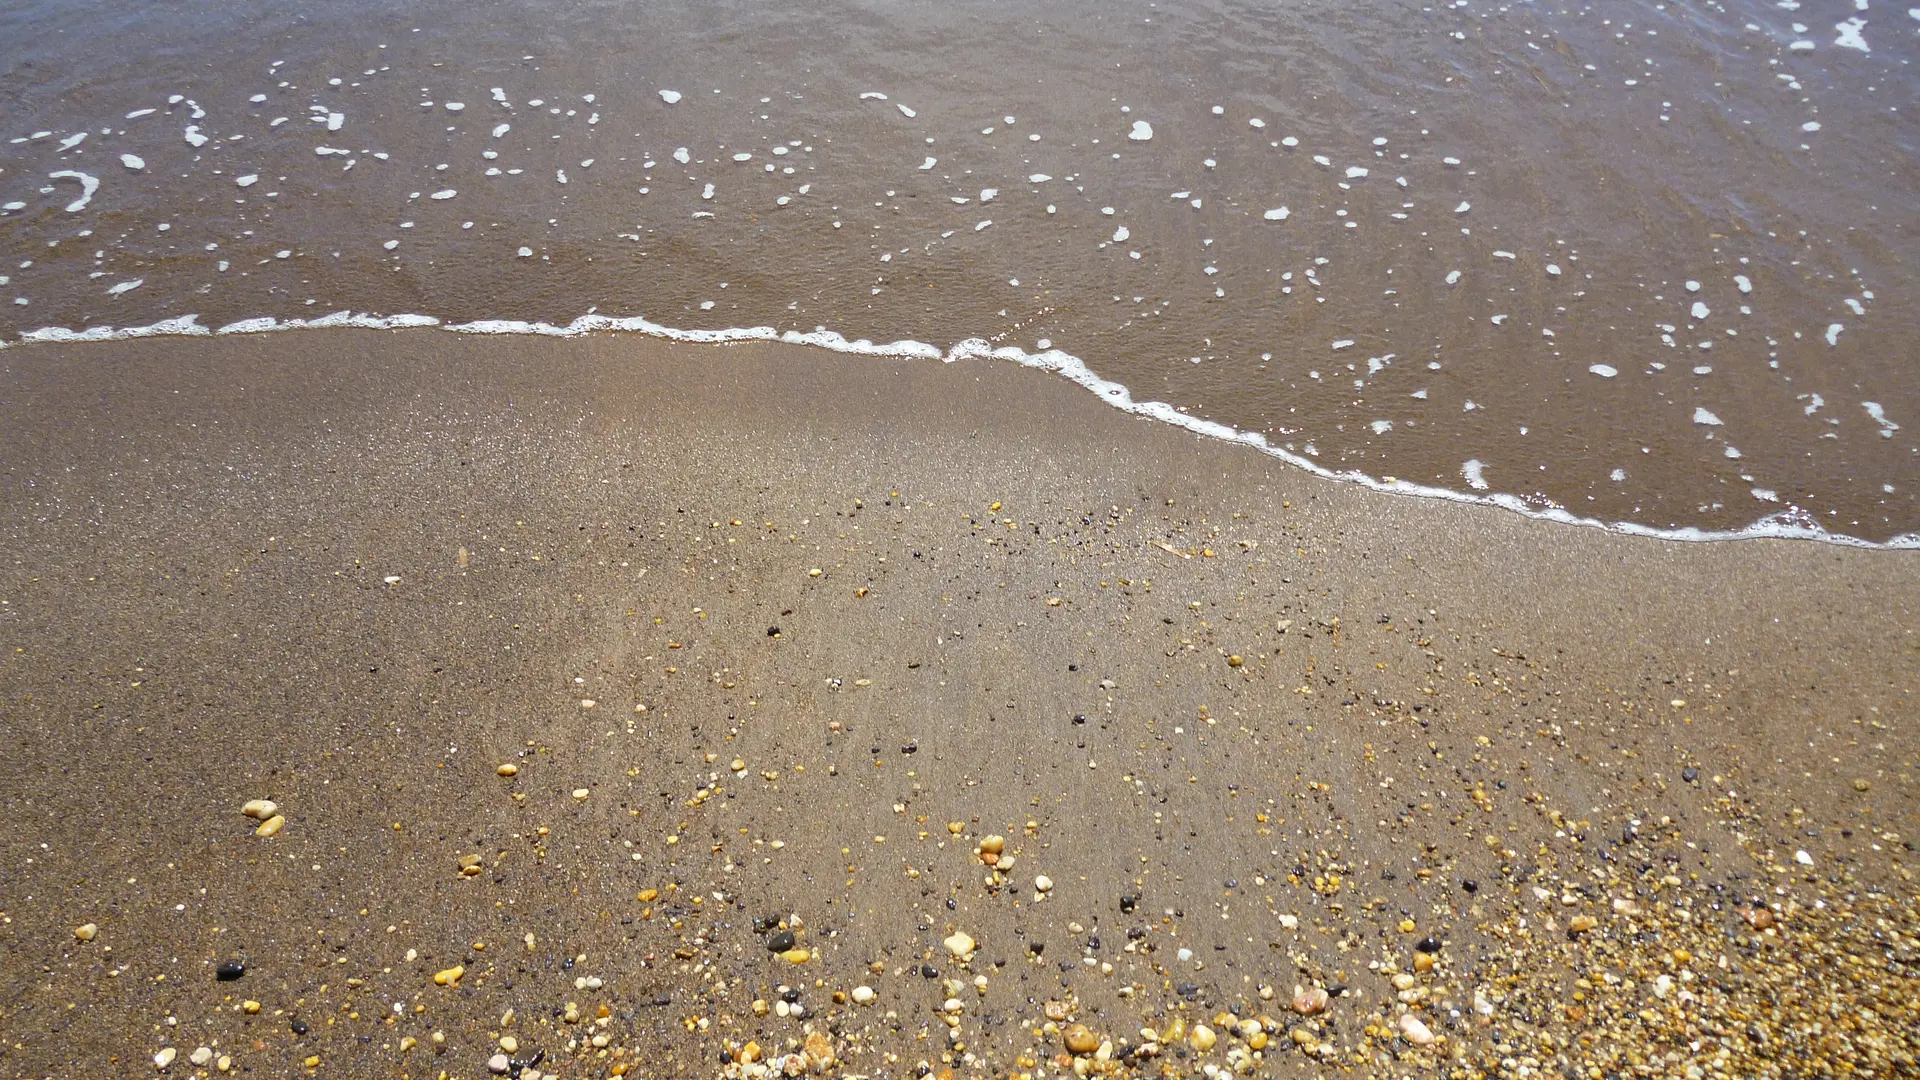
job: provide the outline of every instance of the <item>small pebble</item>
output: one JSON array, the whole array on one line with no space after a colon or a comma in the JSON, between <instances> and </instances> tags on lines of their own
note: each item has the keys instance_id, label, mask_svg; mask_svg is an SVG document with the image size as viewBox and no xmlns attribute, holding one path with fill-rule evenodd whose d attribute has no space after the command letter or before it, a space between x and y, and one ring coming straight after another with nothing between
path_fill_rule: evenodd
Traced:
<instances>
[{"instance_id":1,"label":"small pebble","mask_svg":"<svg viewBox=\"0 0 1920 1080\"><path fill-rule=\"evenodd\" d=\"M282 815L275 814L264 821L256 828L255 835L263 838L272 837L284 828L287 819Z\"/></svg>"},{"instance_id":2,"label":"small pebble","mask_svg":"<svg viewBox=\"0 0 1920 1080\"><path fill-rule=\"evenodd\" d=\"M1432 1045L1436 1038L1430 1028L1417 1016L1411 1013L1402 1014L1397 1023L1398 1031L1410 1042L1419 1046Z\"/></svg>"},{"instance_id":3,"label":"small pebble","mask_svg":"<svg viewBox=\"0 0 1920 1080\"><path fill-rule=\"evenodd\" d=\"M1062 1033L1063 1043L1069 1053L1079 1056L1091 1054L1098 1050L1102 1040L1082 1023L1074 1023L1067 1026Z\"/></svg>"},{"instance_id":4,"label":"small pebble","mask_svg":"<svg viewBox=\"0 0 1920 1080\"><path fill-rule=\"evenodd\" d=\"M278 806L274 801L266 799L254 799L244 803L241 811L243 815L264 821L273 817L278 813Z\"/></svg>"},{"instance_id":5,"label":"small pebble","mask_svg":"<svg viewBox=\"0 0 1920 1080\"><path fill-rule=\"evenodd\" d=\"M496 1053L487 1060L487 1067L490 1072L499 1075L506 1074L512 1065L506 1053Z\"/></svg>"},{"instance_id":6,"label":"small pebble","mask_svg":"<svg viewBox=\"0 0 1920 1080\"><path fill-rule=\"evenodd\" d=\"M1328 1005L1329 995L1325 989L1318 987L1303 988L1296 987L1291 1004L1292 1011L1304 1016L1315 1015L1324 1011Z\"/></svg>"},{"instance_id":7,"label":"small pebble","mask_svg":"<svg viewBox=\"0 0 1920 1080\"><path fill-rule=\"evenodd\" d=\"M166 1047L155 1054L153 1060L156 1068L164 1070L170 1067L177 1055L176 1049L172 1047Z\"/></svg>"},{"instance_id":8,"label":"small pebble","mask_svg":"<svg viewBox=\"0 0 1920 1080\"><path fill-rule=\"evenodd\" d=\"M944 940L943 944L951 954L963 960L968 959L973 952L976 946L974 939L964 932L957 931Z\"/></svg>"},{"instance_id":9,"label":"small pebble","mask_svg":"<svg viewBox=\"0 0 1920 1080\"><path fill-rule=\"evenodd\" d=\"M502 777L512 777L517 776L519 770L517 765L510 763L506 763L498 766L496 770L496 774Z\"/></svg>"},{"instance_id":10,"label":"small pebble","mask_svg":"<svg viewBox=\"0 0 1920 1080\"><path fill-rule=\"evenodd\" d=\"M202 1046L195 1049L189 1056L189 1062L198 1067L203 1067L212 1061L214 1054L210 1047Z\"/></svg>"},{"instance_id":11,"label":"small pebble","mask_svg":"<svg viewBox=\"0 0 1920 1080\"><path fill-rule=\"evenodd\" d=\"M91 942L97 934L98 928L96 924L89 922L75 929L74 935L80 942Z\"/></svg>"},{"instance_id":12,"label":"small pebble","mask_svg":"<svg viewBox=\"0 0 1920 1080\"><path fill-rule=\"evenodd\" d=\"M877 994L870 986L862 985L854 988L851 993L852 1000L859 1005L870 1005L875 1001Z\"/></svg>"}]
</instances>

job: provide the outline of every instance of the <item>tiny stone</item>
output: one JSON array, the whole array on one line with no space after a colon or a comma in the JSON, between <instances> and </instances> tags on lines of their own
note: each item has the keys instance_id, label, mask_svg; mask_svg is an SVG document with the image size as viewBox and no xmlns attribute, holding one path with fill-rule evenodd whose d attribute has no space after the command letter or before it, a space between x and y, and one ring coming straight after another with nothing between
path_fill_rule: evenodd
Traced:
<instances>
[{"instance_id":1,"label":"tiny stone","mask_svg":"<svg viewBox=\"0 0 1920 1080\"><path fill-rule=\"evenodd\" d=\"M89 922L75 929L74 935L80 942L91 942L97 934L98 928L96 924Z\"/></svg>"},{"instance_id":2,"label":"tiny stone","mask_svg":"<svg viewBox=\"0 0 1920 1080\"><path fill-rule=\"evenodd\" d=\"M944 940L943 944L951 954L964 960L970 957L976 946L974 940L964 932L958 931Z\"/></svg>"},{"instance_id":3,"label":"tiny stone","mask_svg":"<svg viewBox=\"0 0 1920 1080\"><path fill-rule=\"evenodd\" d=\"M512 1065L506 1053L496 1053L487 1060L487 1067L490 1072L499 1075L506 1074Z\"/></svg>"},{"instance_id":4,"label":"tiny stone","mask_svg":"<svg viewBox=\"0 0 1920 1080\"><path fill-rule=\"evenodd\" d=\"M245 974L246 970L245 964L240 961L229 961L219 965L215 972L217 981L225 982L238 980Z\"/></svg>"},{"instance_id":5,"label":"tiny stone","mask_svg":"<svg viewBox=\"0 0 1920 1080\"><path fill-rule=\"evenodd\" d=\"M519 771L517 765L510 763L506 763L498 766L496 770L496 774L502 777L515 777Z\"/></svg>"},{"instance_id":6,"label":"tiny stone","mask_svg":"<svg viewBox=\"0 0 1920 1080\"><path fill-rule=\"evenodd\" d=\"M854 988L851 993L852 1000L858 1005L871 1005L876 998L876 993L870 986L862 985Z\"/></svg>"},{"instance_id":7,"label":"tiny stone","mask_svg":"<svg viewBox=\"0 0 1920 1080\"><path fill-rule=\"evenodd\" d=\"M1100 1038L1082 1023L1074 1023L1067 1026L1062 1033L1063 1042L1069 1053L1080 1056L1094 1053L1100 1046Z\"/></svg>"},{"instance_id":8,"label":"tiny stone","mask_svg":"<svg viewBox=\"0 0 1920 1080\"><path fill-rule=\"evenodd\" d=\"M1430 1028L1418 1017L1411 1013L1405 1013L1398 1019L1397 1026L1401 1034L1411 1043L1421 1046L1431 1045L1436 1039Z\"/></svg>"},{"instance_id":9,"label":"tiny stone","mask_svg":"<svg viewBox=\"0 0 1920 1080\"><path fill-rule=\"evenodd\" d=\"M282 815L275 814L269 817L256 828L255 832L257 836L265 838L274 836L283 828L287 819Z\"/></svg>"},{"instance_id":10,"label":"tiny stone","mask_svg":"<svg viewBox=\"0 0 1920 1080\"><path fill-rule=\"evenodd\" d=\"M203 1067L213 1060L213 1051L204 1045L195 1049L189 1056L189 1060L193 1065Z\"/></svg>"},{"instance_id":11,"label":"tiny stone","mask_svg":"<svg viewBox=\"0 0 1920 1080\"><path fill-rule=\"evenodd\" d=\"M170 1067L177 1055L176 1048L166 1047L155 1054L153 1060L156 1068L164 1070Z\"/></svg>"},{"instance_id":12,"label":"tiny stone","mask_svg":"<svg viewBox=\"0 0 1920 1080\"><path fill-rule=\"evenodd\" d=\"M243 815L260 820L270 819L278 813L278 806L274 801L266 799L254 799L243 804L242 811Z\"/></svg>"},{"instance_id":13,"label":"tiny stone","mask_svg":"<svg viewBox=\"0 0 1920 1080\"><path fill-rule=\"evenodd\" d=\"M1053 887L1053 882L1050 877L1043 875L1037 875L1034 880L1034 889L1040 893L1048 893Z\"/></svg>"}]
</instances>

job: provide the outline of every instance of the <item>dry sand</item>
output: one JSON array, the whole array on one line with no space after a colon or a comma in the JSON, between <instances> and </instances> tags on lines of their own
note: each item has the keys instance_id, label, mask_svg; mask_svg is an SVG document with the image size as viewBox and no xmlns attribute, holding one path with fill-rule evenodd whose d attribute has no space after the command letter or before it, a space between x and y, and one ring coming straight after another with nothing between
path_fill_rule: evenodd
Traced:
<instances>
[{"instance_id":1,"label":"dry sand","mask_svg":"<svg viewBox=\"0 0 1920 1080\"><path fill-rule=\"evenodd\" d=\"M1912 1075L1920 1042L1915 860L1920 555L1775 542L1683 546L1322 483L1258 455L1107 410L1064 381L1004 366L857 359L785 347L688 348L620 337L556 341L350 331L9 349L0 354L0 868L0 1075L176 1075L483 1077L497 1052L522 1076L1218 1074L1694 1076ZM261 838L242 804L275 799L285 827ZM1069 1058L1063 1028L1079 1023L1092 1052ZM978 855L987 836L1004 837L1001 871Z\"/></svg>"}]
</instances>

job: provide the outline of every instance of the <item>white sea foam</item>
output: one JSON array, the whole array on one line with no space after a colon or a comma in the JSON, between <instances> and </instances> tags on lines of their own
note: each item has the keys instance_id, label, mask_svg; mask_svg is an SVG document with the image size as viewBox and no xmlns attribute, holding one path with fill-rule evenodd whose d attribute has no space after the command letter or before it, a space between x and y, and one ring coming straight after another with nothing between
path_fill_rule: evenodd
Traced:
<instances>
[{"instance_id":1,"label":"white sea foam","mask_svg":"<svg viewBox=\"0 0 1920 1080\"><path fill-rule=\"evenodd\" d=\"M1717 415L1703 407L1696 407L1693 413L1692 420L1696 425L1709 426L1722 426L1723 422Z\"/></svg>"},{"instance_id":2,"label":"white sea foam","mask_svg":"<svg viewBox=\"0 0 1920 1080\"><path fill-rule=\"evenodd\" d=\"M1807 514L1789 508L1736 530L1708 530L1691 527L1665 529L1628 522L1609 522L1576 515L1560 507L1542 507L1507 493L1479 494L1488 490L1484 463L1472 458L1460 470L1472 493L1325 467L1312 460L1315 450L1309 445L1304 456L1270 444L1263 435L1192 416L1163 401L1136 401L1126 386L1100 377L1073 354L1049 347L1036 354L971 338L943 350L929 343L907 340L878 344L823 329L808 333L759 327L695 330L676 329L642 318L588 314L565 324L490 319L453 325L420 313L380 316L341 311L311 319L248 318L210 331L191 314L139 327L44 328L23 334L23 341L76 343L162 336L209 336L305 329L350 328L387 329L436 327L450 332L571 337L604 332L638 333L665 340L695 343L771 341L822 348L845 354L954 363L972 360L999 360L1054 374L1076 383L1110 406L1212 438L1250 447L1319 477L1389 493L1500 508L1528 518L1643 537L1692 542L1763 538L1804 539L1865 548L1920 550L1920 534L1907 533L1878 544L1824 529Z\"/></svg>"},{"instance_id":3,"label":"white sea foam","mask_svg":"<svg viewBox=\"0 0 1920 1080\"><path fill-rule=\"evenodd\" d=\"M1142 142L1151 140L1154 133L1151 124L1143 120L1136 120L1133 124L1128 136L1129 140Z\"/></svg>"},{"instance_id":4,"label":"white sea foam","mask_svg":"<svg viewBox=\"0 0 1920 1080\"><path fill-rule=\"evenodd\" d=\"M917 112L903 103L895 103L897 109L905 116L909 118L913 118L917 117Z\"/></svg>"},{"instance_id":5,"label":"white sea foam","mask_svg":"<svg viewBox=\"0 0 1920 1080\"><path fill-rule=\"evenodd\" d=\"M1844 329L1844 325L1840 323L1836 322L1828 325L1823 336L1829 346L1837 346L1838 337Z\"/></svg>"},{"instance_id":6,"label":"white sea foam","mask_svg":"<svg viewBox=\"0 0 1920 1080\"><path fill-rule=\"evenodd\" d=\"M107 289L107 295L118 296L138 288L144 284L144 277L115 284Z\"/></svg>"},{"instance_id":7,"label":"white sea foam","mask_svg":"<svg viewBox=\"0 0 1920 1080\"><path fill-rule=\"evenodd\" d=\"M196 148L202 147L209 141L207 136L200 132L198 125L187 125L184 130L184 140L190 145Z\"/></svg>"},{"instance_id":8,"label":"white sea foam","mask_svg":"<svg viewBox=\"0 0 1920 1080\"><path fill-rule=\"evenodd\" d=\"M1880 433L1883 438L1891 438L1894 432L1900 430L1900 425L1887 418L1882 404L1872 401L1865 401L1861 403L1865 410L1881 429Z\"/></svg>"},{"instance_id":9,"label":"white sea foam","mask_svg":"<svg viewBox=\"0 0 1920 1080\"><path fill-rule=\"evenodd\" d=\"M660 97L665 103L670 105L678 103L682 98L682 94L678 91L670 89L663 89L658 92Z\"/></svg>"},{"instance_id":10,"label":"white sea foam","mask_svg":"<svg viewBox=\"0 0 1920 1080\"><path fill-rule=\"evenodd\" d=\"M1281 206L1276 208L1265 211L1262 217L1266 220L1273 221L1285 221L1290 215L1289 207Z\"/></svg>"},{"instance_id":11,"label":"white sea foam","mask_svg":"<svg viewBox=\"0 0 1920 1080\"><path fill-rule=\"evenodd\" d=\"M96 177L73 170L60 170L48 174L50 179L74 179L82 185L82 195L65 207L67 213L77 213L86 208L99 188L101 183Z\"/></svg>"},{"instance_id":12,"label":"white sea foam","mask_svg":"<svg viewBox=\"0 0 1920 1080\"><path fill-rule=\"evenodd\" d=\"M1588 371L1597 376L1610 379L1617 376L1618 371L1614 366L1602 363L1597 363L1589 366Z\"/></svg>"},{"instance_id":13,"label":"white sea foam","mask_svg":"<svg viewBox=\"0 0 1920 1080\"><path fill-rule=\"evenodd\" d=\"M1870 48L1863 35L1867 20L1856 16L1835 25L1836 37L1834 44L1838 47L1854 49L1863 52L1869 52Z\"/></svg>"},{"instance_id":14,"label":"white sea foam","mask_svg":"<svg viewBox=\"0 0 1920 1080\"><path fill-rule=\"evenodd\" d=\"M139 171L145 169L145 164L144 159L136 155L130 154L121 154L120 160L124 167L132 171Z\"/></svg>"}]
</instances>

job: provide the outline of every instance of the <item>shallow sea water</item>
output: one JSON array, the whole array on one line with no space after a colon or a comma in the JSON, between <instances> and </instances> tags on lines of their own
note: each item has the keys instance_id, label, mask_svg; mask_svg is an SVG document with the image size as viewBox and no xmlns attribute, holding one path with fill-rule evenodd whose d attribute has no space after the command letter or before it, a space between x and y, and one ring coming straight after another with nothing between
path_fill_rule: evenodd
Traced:
<instances>
[{"instance_id":1,"label":"shallow sea water","mask_svg":"<svg viewBox=\"0 0 1920 1080\"><path fill-rule=\"evenodd\" d=\"M12 343L95 328L273 326L335 314L414 315L495 330L629 328L899 342L909 355L991 354L1063 371L1118 405L1260 444L1298 465L1404 490L1494 499L1519 510L1672 534L1772 533L1912 544L1920 530L1920 169L1920 15L1881 0L1781 3L1075 3L495 3L388 6L338 0L290 13L181 4L27 3L0 13L0 336Z\"/></svg>"}]
</instances>

